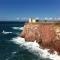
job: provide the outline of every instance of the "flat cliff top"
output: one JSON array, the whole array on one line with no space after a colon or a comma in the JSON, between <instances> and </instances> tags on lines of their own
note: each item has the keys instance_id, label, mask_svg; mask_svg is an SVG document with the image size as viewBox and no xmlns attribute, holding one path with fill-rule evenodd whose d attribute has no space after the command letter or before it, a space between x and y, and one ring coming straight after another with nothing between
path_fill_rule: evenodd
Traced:
<instances>
[{"instance_id":1,"label":"flat cliff top","mask_svg":"<svg viewBox=\"0 0 60 60\"><path fill-rule=\"evenodd\" d=\"M33 22L29 23L28 21L28 24L32 24L37 25L35 24L40 25L42 24L43 26L44 24L47 25L51 25L60 26L60 22ZM27 23L26 22L26 24L27 24Z\"/></svg>"}]
</instances>

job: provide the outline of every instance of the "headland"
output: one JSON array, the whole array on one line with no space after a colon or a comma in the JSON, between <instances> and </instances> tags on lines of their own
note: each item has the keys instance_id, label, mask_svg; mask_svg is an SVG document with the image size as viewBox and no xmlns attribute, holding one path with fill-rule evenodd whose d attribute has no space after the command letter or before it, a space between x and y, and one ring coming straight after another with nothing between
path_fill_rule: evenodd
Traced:
<instances>
[{"instance_id":1,"label":"headland","mask_svg":"<svg viewBox=\"0 0 60 60\"><path fill-rule=\"evenodd\" d=\"M21 37L25 38L26 41L30 41L34 42L36 40L37 43L43 48L48 48L50 53L54 53L54 51L57 51L59 55L60 53L60 21L45 21L47 20L43 21L38 21L34 20L36 21L30 19L29 22L28 22L24 25L24 29L21 34Z\"/></svg>"}]
</instances>

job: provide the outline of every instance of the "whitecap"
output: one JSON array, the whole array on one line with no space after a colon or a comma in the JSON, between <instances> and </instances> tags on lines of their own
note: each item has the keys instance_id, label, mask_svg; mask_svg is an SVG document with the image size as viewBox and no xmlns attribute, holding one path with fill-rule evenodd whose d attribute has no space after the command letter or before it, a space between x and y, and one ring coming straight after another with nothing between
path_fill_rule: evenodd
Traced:
<instances>
[{"instance_id":1,"label":"whitecap","mask_svg":"<svg viewBox=\"0 0 60 60\"><path fill-rule=\"evenodd\" d=\"M20 30L23 30L24 28L25 27L20 27Z\"/></svg>"},{"instance_id":2,"label":"whitecap","mask_svg":"<svg viewBox=\"0 0 60 60\"><path fill-rule=\"evenodd\" d=\"M12 27L12 29L19 30L23 30L23 27Z\"/></svg>"},{"instance_id":3,"label":"whitecap","mask_svg":"<svg viewBox=\"0 0 60 60\"><path fill-rule=\"evenodd\" d=\"M52 60L60 60L60 57L55 50L54 54L51 54L47 51L50 49L42 49L36 41L32 42L26 42L24 38L18 37L15 38L14 38L10 41L12 41L17 44L23 47L24 45L26 50L27 48L28 50L28 51L33 53L34 54L39 56L37 57L48 58Z\"/></svg>"},{"instance_id":4,"label":"whitecap","mask_svg":"<svg viewBox=\"0 0 60 60\"><path fill-rule=\"evenodd\" d=\"M12 54L16 54L16 51L15 51L13 52L12 53Z\"/></svg>"},{"instance_id":5,"label":"whitecap","mask_svg":"<svg viewBox=\"0 0 60 60\"><path fill-rule=\"evenodd\" d=\"M9 34L13 32L8 32L4 30L1 32L4 34Z\"/></svg>"},{"instance_id":6,"label":"whitecap","mask_svg":"<svg viewBox=\"0 0 60 60\"><path fill-rule=\"evenodd\" d=\"M18 29L20 27L12 27L12 29Z\"/></svg>"}]
</instances>

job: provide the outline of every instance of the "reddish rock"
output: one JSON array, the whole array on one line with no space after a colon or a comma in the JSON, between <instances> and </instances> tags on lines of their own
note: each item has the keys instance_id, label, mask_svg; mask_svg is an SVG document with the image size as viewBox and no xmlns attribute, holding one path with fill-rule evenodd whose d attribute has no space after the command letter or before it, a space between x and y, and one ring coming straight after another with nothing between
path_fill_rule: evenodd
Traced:
<instances>
[{"instance_id":1,"label":"reddish rock","mask_svg":"<svg viewBox=\"0 0 60 60\"><path fill-rule=\"evenodd\" d=\"M60 39L55 38L58 37L56 33L55 27L56 28L54 24L50 23L52 24L45 23L41 24L43 23L28 23L24 25L24 29L21 34L21 37L24 37L26 41L35 41L36 40L40 45L41 46L45 48L49 48L50 50L49 51L51 52L55 50L55 51L60 52Z\"/></svg>"}]
</instances>

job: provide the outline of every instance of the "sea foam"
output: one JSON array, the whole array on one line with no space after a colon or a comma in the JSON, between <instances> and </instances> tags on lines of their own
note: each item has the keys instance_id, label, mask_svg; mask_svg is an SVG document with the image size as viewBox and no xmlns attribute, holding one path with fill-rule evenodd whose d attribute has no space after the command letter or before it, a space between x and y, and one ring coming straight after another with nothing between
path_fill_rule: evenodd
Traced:
<instances>
[{"instance_id":1,"label":"sea foam","mask_svg":"<svg viewBox=\"0 0 60 60\"><path fill-rule=\"evenodd\" d=\"M23 30L23 27L12 27L12 29L19 30Z\"/></svg>"},{"instance_id":2,"label":"sea foam","mask_svg":"<svg viewBox=\"0 0 60 60\"><path fill-rule=\"evenodd\" d=\"M8 32L4 30L1 32L4 34L9 34L13 32Z\"/></svg>"},{"instance_id":3,"label":"sea foam","mask_svg":"<svg viewBox=\"0 0 60 60\"><path fill-rule=\"evenodd\" d=\"M29 52L31 52L39 57L46 58L48 58L52 60L60 60L60 57L55 50L54 54L51 54L47 51L50 49L42 49L38 43L36 41L32 42L26 42L24 38L18 37L15 38L14 37L11 41L17 44L18 44L18 45L23 47L24 46L26 50L27 48Z\"/></svg>"}]
</instances>

